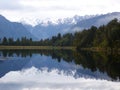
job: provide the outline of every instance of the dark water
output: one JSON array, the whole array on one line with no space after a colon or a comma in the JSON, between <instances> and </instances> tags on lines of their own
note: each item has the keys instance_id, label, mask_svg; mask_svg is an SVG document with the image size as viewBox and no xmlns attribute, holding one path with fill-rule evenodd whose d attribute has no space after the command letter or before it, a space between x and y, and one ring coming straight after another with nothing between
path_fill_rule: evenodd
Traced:
<instances>
[{"instance_id":1,"label":"dark water","mask_svg":"<svg viewBox=\"0 0 120 90\"><path fill-rule=\"evenodd\" d=\"M120 62L120 56L119 54L115 54L97 53L81 51L81 52L66 50L41 50L37 51L31 50L24 50L20 51L14 50L16 51L10 50L12 51L6 50L8 51L3 50L5 51L0 51L0 90L51 90L90 90L101 90L102 87L102 90L110 90L108 89L115 90L120 90Z\"/></svg>"}]
</instances>

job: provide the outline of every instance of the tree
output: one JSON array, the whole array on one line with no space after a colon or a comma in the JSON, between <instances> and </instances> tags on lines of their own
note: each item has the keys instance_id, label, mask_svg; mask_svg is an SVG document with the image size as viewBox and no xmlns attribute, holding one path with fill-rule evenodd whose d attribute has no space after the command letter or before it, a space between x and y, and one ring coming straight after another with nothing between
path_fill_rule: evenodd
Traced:
<instances>
[{"instance_id":1,"label":"tree","mask_svg":"<svg viewBox=\"0 0 120 90\"><path fill-rule=\"evenodd\" d=\"M8 41L6 37L4 37L2 43L4 45L8 45Z\"/></svg>"},{"instance_id":2,"label":"tree","mask_svg":"<svg viewBox=\"0 0 120 90\"><path fill-rule=\"evenodd\" d=\"M75 36L74 40L74 44L77 48L88 47L110 47L111 49L117 47L117 48L120 47L120 21L119 23L117 19L115 19L111 21L106 25L101 26L98 28L94 26L93 25L90 29L84 30L80 32L76 32L74 36Z\"/></svg>"},{"instance_id":3,"label":"tree","mask_svg":"<svg viewBox=\"0 0 120 90\"><path fill-rule=\"evenodd\" d=\"M13 45L14 41L13 38L9 38L8 41L9 45Z\"/></svg>"},{"instance_id":4,"label":"tree","mask_svg":"<svg viewBox=\"0 0 120 90\"><path fill-rule=\"evenodd\" d=\"M58 33L57 38L59 41L61 39L61 35L62 34Z\"/></svg>"},{"instance_id":5,"label":"tree","mask_svg":"<svg viewBox=\"0 0 120 90\"><path fill-rule=\"evenodd\" d=\"M16 40L15 46L16 45L21 45L21 42L19 38Z\"/></svg>"}]
</instances>

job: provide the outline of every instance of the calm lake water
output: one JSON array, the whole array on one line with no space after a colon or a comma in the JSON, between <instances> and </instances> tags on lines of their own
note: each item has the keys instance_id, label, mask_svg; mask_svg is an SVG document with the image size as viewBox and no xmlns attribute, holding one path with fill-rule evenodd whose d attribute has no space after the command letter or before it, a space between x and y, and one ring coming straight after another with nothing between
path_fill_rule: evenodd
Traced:
<instances>
[{"instance_id":1,"label":"calm lake water","mask_svg":"<svg viewBox=\"0 0 120 90\"><path fill-rule=\"evenodd\" d=\"M16 51L10 50L12 51L7 51L3 50L5 51L0 51L0 90L120 90L120 55L116 54L112 55L111 54L101 53L83 52L79 52L67 50L68 51L62 50L41 50L37 51L31 50Z\"/></svg>"}]
</instances>

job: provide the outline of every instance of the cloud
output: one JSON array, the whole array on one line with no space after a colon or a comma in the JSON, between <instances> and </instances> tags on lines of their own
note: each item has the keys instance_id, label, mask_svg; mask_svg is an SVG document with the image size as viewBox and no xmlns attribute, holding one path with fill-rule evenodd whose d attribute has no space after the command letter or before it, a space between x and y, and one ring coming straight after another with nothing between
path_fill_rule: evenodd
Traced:
<instances>
[{"instance_id":1,"label":"cloud","mask_svg":"<svg viewBox=\"0 0 120 90\"><path fill-rule=\"evenodd\" d=\"M81 77L82 78L78 78L76 79L72 77L74 76L67 76L62 74L58 74L58 71L54 70L50 71L52 72L45 71L47 70L41 71L40 71L37 69L33 67L31 68L26 70L20 71L12 71L10 72L0 79L0 90L119 90L120 86L120 84L119 82L115 82L104 80L97 79L99 80L93 79L88 78L90 79L88 79Z\"/></svg>"},{"instance_id":2,"label":"cloud","mask_svg":"<svg viewBox=\"0 0 120 90\"><path fill-rule=\"evenodd\" d=\"M14 10L22 8L22 7L19 2L19 0L18 1L16 0L11 0L13 1L9 0L1 0L0 3L0 9L3 10Z\"/></svg>"},{"instance_id":3,"label":"cloud","mask_svg":"<svg viewBox=\"0 0 120 90\"><path fill-rule=\"evenodd\" d=\"M89 11L90 9L94 9L95 13L97 11L95 10L104 9L110 8L111 9L119 6L120 1L118 0L89 0L91 1L85 0L68 0L70 1L66 0L12 0L12 4L10 0L1 0L0 3L0 7L1 11L3 9L14 10L12 9L27 10L32 11L32 9L36 9L37 11L41 10L45 11L44 10L48 11L57 10L82 10L80 9ZM111 7L114 5L116 7Z\"/></svg>"},{"instance_id":4,"label":"cloud","mask_svg":"<svg viewBox=\"0 0 120 90\"><path fill-rule=\"evenodd\" d=\"M44 20L46 18L51 18L56 19L60 18L71 17L77 14L78 15L85 15L102 14L112 12L120 11L120 4L119 6L120 0L88 0L56 0L11 0L0 0L0 10L1 14L5 16L11 20L14 21L18 21L22 18L30 18L28 19L35 18L33 19L41 18L39 19ZM32 22L31 20L30 22Z\"/></svg>"}]
</instances>

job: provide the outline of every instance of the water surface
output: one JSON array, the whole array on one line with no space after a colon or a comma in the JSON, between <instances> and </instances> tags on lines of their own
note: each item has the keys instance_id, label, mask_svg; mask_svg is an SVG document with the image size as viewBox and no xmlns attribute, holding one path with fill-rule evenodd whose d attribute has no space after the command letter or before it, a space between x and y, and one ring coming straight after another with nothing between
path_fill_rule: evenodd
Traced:
<instances>
[{"instance_id":1,"label":"water surface","mask_svg":"<svg viewBox=\"0 0 120 90\"><path fill-rule=\"evenodd\" d=\"M0 90L120 90L120 55L116 54L97 53L87 52L79 52L67 50L68 51L62 50L42 50L36 51L32 50L15 51L11 50L11 51L6 50L8 51L2 50L4 51L0 51Z\"/></svg>"}]
</instances>

